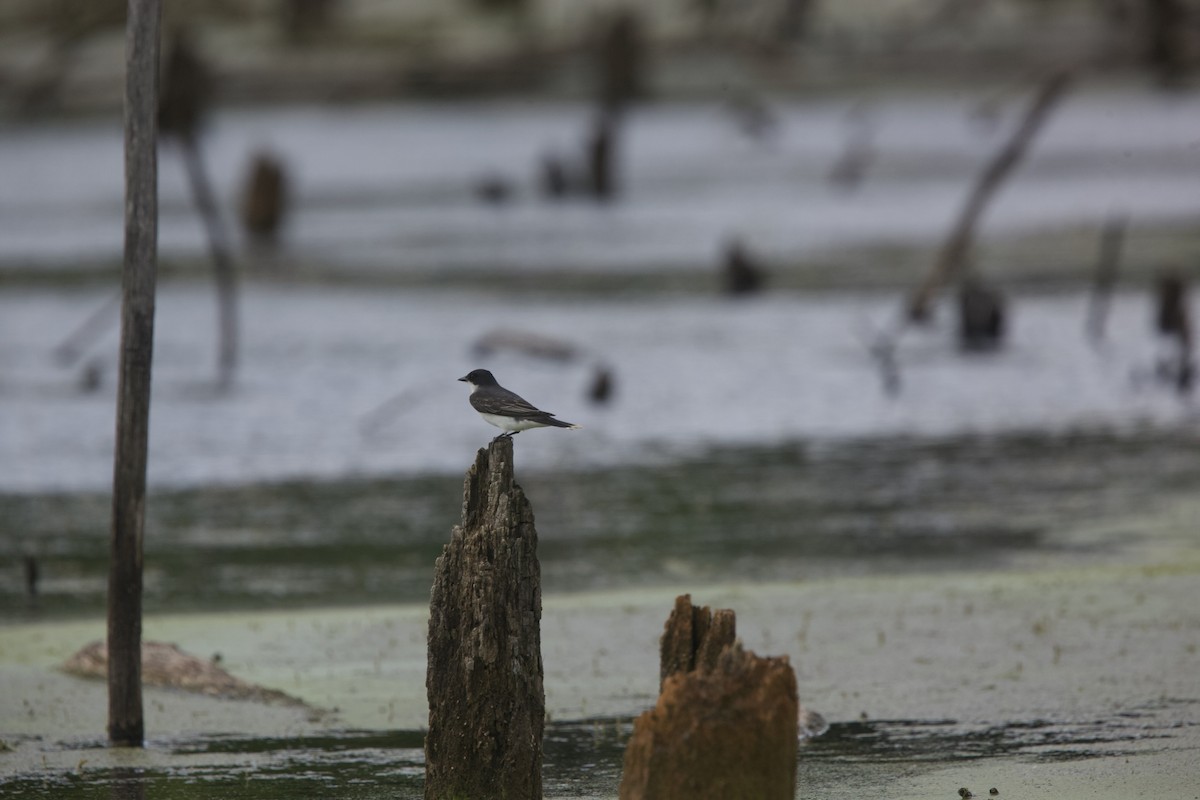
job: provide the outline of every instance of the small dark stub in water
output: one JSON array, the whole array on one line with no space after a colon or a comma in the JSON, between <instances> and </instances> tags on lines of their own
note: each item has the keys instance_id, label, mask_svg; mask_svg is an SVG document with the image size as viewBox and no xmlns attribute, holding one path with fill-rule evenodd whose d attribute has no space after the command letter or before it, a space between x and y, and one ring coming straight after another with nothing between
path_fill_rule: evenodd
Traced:
<instances>
[{"instance_id":1,"label":"small dark stub in water","mask_svg":"<svg viewBox=\"0 0 1200 800\"><path fill-rule=\"evenodd\" d=\"M975 352L994 350L1001 346L1006 329L1006 309L1004 297L997 289L976 279L969 279L963 283L959 295L959 338L962 349Z\"/></svg>"}]
</instances>

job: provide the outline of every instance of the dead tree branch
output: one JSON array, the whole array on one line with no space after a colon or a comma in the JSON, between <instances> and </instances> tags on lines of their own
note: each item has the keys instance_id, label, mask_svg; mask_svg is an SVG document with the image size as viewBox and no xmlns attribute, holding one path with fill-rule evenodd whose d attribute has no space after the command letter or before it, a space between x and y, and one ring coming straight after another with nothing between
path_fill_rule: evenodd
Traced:
<instances>
[{"instance_id":1,"label":"dead tree branch","mask_svg":"<svg viewBox=\"0 0 1200 800\"><path fill-rule=\"evenodd\" d=\"M951 281L962 269L968 258L977 224L990 201L1021 160L1049 114L1062 97L1071 79L1071 72L1064 70L1053 75L1043 83L1031 102L1020 124L1009 139L983 170L963 207L948 239L942 248L933 268L911 298L907 310L907 316L910 321L922 321L928 318L932 302L939 288Z\"/></svg>"}]
</instances>

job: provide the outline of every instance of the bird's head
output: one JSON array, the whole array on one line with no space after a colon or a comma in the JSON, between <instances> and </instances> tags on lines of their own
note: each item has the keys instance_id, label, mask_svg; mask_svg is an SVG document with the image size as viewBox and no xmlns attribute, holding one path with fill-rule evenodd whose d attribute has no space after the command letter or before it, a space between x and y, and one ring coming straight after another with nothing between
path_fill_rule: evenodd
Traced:
<instances>
[{"instance_id":1,"label":"bird's head","mask_svg":"<svg viewBox=\"0 0 1200 800\"><path fill-rule=\"evenodd\" d=\"M496 380L490 371L483 369L475 369L462 378L457 380L467 382L474 387L498 385Z\"/></svg>"}]
</instances>

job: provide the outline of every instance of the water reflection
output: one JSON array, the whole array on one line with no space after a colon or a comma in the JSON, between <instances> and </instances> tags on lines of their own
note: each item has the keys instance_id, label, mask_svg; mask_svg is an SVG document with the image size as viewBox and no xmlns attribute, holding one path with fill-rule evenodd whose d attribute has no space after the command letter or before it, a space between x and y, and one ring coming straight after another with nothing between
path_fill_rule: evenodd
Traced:
<instances>
[{"instance_id":1,"label":"water reflection","mask_svg":"<svg viewBox=\"0 0 1200 800\"><path fill-rule=\"evenodd\" d=\"M141 771L119 768L114 770L109 784L111 800L146 800L145 784Z\"/></svg>"}]
</instances>

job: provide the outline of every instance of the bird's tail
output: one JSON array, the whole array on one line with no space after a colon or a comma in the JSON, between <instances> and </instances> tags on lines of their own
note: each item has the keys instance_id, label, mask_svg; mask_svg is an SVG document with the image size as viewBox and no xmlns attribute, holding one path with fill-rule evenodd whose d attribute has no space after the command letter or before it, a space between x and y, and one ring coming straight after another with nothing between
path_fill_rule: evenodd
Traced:
<instances>
[{"instance_id":1,"label":"bird's tail","mask_svg":"<svg viewBox=\"0 0 1200 800\"><path fill-rule=\"evenodd\" d=\"M583 426L557 419L551 416L549 416L541 421L550 426L571 429L581 429Z\"/></svg>"}]
</instances>

